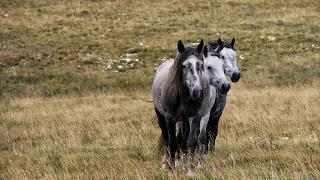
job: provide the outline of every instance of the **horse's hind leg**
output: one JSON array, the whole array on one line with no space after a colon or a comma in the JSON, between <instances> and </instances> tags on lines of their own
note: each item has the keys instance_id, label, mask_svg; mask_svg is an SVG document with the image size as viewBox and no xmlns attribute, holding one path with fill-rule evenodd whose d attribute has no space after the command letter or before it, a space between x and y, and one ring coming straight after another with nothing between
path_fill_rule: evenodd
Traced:
<instances>
[{"instance_id":1,"label":"horse's hind leg","mask_svg":"<svg viewBox=\"0 0 320 180\"><path fill-rule=\"evenodd\" d=\"M162 131L162 133L161 135L164 141L165 142L161 141L158 143L163 143L158 145L158 146L163 149L163 153L164 152L162 164L163 168L165 168L169 167L169 156L167 146L168 148L168 142L169 136L168 138L168 133L166 125L165 117L155 108L156 113L158 118L158 124Z\"/></svg>"}]
</instances>

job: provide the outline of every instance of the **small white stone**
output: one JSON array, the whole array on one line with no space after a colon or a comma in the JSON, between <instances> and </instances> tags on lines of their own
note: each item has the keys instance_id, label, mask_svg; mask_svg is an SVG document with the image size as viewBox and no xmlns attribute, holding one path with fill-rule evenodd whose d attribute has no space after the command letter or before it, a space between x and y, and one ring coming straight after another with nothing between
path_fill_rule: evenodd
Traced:
<instances>
[{"instance_id":1,"label":"small white stone","mask_svg":"<svg viewBox=\"0 0 320 180\"><path fill-rule=\"evenodd\" d=\"M268 39L271 41L273 41L277 38L273 36L272 36L268 36Z\"/></svg>"},{"instance_id":2,"label":"small white stone","mask_svg":"<svg viewBox=\"0 0 320 180\"><path fill-rule=\"evenodd\" d=\"M138 43L141 45L139 46L143 46L144 45L143 42Z\"/></svg>"},{"instance_id":3,"label":"small white stone","mask_svg":"<svg viewBox=\"0 0 320 180\"><path fill-rule=\"evenodd\" d=\"M120 60L122 61L129 62L131 61L131 58L121 58Z\"/></svg>"},{"instance_id":4,"label":"small white stone","mask_svg":"<svg viewBox=\"0 0 320 180\"><path fill-rule=\"evenodd\" d=\"M117 68L121 69L125 66L120 65L118 65Z\"/></svg>"},{"instance_id":5,"label":"small white stone","mask_svg":"<svg viewBox=\"0 0 320 180\"><path fill-rule=\"evenodd\" d=\"M6 17L8 17L10 15L6 13L6 14L3 15Z\"/></svg>"},{"instance_id":6,"label":"small white stone","mask_svg":"<svg viewBox=\"0 0 320 180\"><path fill-rule=\"evenodd\" d=\"M281 140L287 141L289 138L290 137L282 137Z\"/></svg>"},{"instance_id":7,"label":"small white stone","mask_svg":"<svg viewBox=\"0 0 320 180\"><path fill-rule=\"evenodd\" d=\"M137 56L137 53L132 53L134 54L124 54L128 57Z\"/></svg>"}]
</instances>

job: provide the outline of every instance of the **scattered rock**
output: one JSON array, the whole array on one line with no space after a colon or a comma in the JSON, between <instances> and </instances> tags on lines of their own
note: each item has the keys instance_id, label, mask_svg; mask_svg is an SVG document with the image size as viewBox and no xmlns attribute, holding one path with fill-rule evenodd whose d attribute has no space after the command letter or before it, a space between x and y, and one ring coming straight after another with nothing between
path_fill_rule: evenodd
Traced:
<instances>
[{"instance_id":1,"label":"scattered rock","mask_svg":"<svg viewBox=\"0 0 320 180\"><path fill-rule=\"evenodd\" d=\"M130 62L131 60L131 58L120 58L120 61Z\"/></svg>"},{"instance_id":2,"label":"scattered rock","mask_svg":"<svg viewBox=\"0 0 320 180\"><path fill-rule=\"evenodd\" d=\"M277 38L273 36L272 36L268 36L268 39L271 41L273 41Z\"/></svg>"},{"instance_id":3,"label":"scattered rock","mask_svg":"<svg viewBox=\"0 0 320 180\"><path fill-rule=\"evenodd\" d=\"M129 57L137 56L137 53L132 53L134 54L126 54L125 53L126 57L130 58Z\"/></svg>"}]
</instances>

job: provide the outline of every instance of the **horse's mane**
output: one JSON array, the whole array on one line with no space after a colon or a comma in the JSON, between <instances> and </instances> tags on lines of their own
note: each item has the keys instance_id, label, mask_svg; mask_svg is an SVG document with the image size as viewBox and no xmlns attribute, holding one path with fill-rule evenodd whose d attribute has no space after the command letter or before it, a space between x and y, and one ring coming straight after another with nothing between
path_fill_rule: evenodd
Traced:
<instances>
[{"instance_id":1,"label":"horse's mane","mask_svg":"<svg viewBox=\"0 0 320 180\"><path fill-rule=\"evenodd\" d=\"M215 51L218 47L219 45L218 40L216 40L208 43L209 45L209 51L211 52ZM223 43L225 42L223 41L222 41Z\"/></svg>"},{"instance_id":2,"label":"horse's mane","mask_svg":"<svg viewBox=\"0 0 320 180\"><path fill-rule=\"evenodd\" d=\"M180 95L183 84L182 75L182 65L185 60L190 56L193 55L202 60L203 60L203 53L198 52L198 50L192 47L189 46L185 48L185 50L181 53L177 53L175 60L174 58L174 63L172 69L171 84L175 84L178 89L178 95L179 93Z\"/></svg>"},{"instance_id":3,"label":"horse's mane","mask_svg":"<svg viewBox=\"0 0 320 180\"><path fill-rule=\"evenodd\" d=\"M225 40L227 41L223 41L224 47L229 48L234 50L234 46L231 44L232 40Z\"/></svg>"},{"instance_id":4,"label":"horse's mane","mask_svg":"<svg viewBox=\"0 0 320 180\"><path fill-rule=\"evenodd\" d=\"M208 54L212 55L210 56L215 56L219 58L220 58L220 55L222 55L218 52L214 51L210 51Z\"/></svg>"},{"instance_id":5,"label":"horse's mane","mask_svg":"<svg viewBox=\"0 0 320 180\"><path fill-rule=\"evenodd\" d=\"M216 51L216 49L217 49L219 45L218 40L216 40L208 43L209 45L209 51ZM227 40L223 41L222 39L223 45L223 47L230 48L234 50L234 46L231 44L232 40Z\"/></svg>"}]
</instances>

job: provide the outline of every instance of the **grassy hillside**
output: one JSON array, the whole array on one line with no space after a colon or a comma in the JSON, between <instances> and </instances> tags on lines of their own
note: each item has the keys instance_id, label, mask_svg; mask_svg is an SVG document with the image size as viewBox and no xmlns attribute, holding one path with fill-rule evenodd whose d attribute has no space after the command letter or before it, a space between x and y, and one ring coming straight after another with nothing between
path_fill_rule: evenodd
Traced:
<instances>
[{"instance_id":1,"label":"grassy hillside","mask_svg":"<svg viewBox=\"0 0 320 180\"><path fill-rule=\"evenodd\" d=\"M236 50L238 54L238 64L242 77L238 83L233 83L225 111L222 117L216 152L206 156L207 164L199 170L196 178L241 179L320 179L320 117L319 113L320 95L320 1L316 0L269 1L259 0L225 0L163 1L73 0L68 1L56 0L9 0L0 2L0 138L0 179L88 179L117 179L121 178L134 179L151 179L184 178L186 172L179 168L173 174L161 169L161 156L156 153L155 148L160 131L153 119L155 114L151 104L142 100L151 100L151 86L156 68L163 60L174 57L177 42L181 39L186 44L196 43L203 39L207 42L219 38L225 39L236 38ZM128 63L125 58L132 59Z\"/></svg>"}]
</instances>

